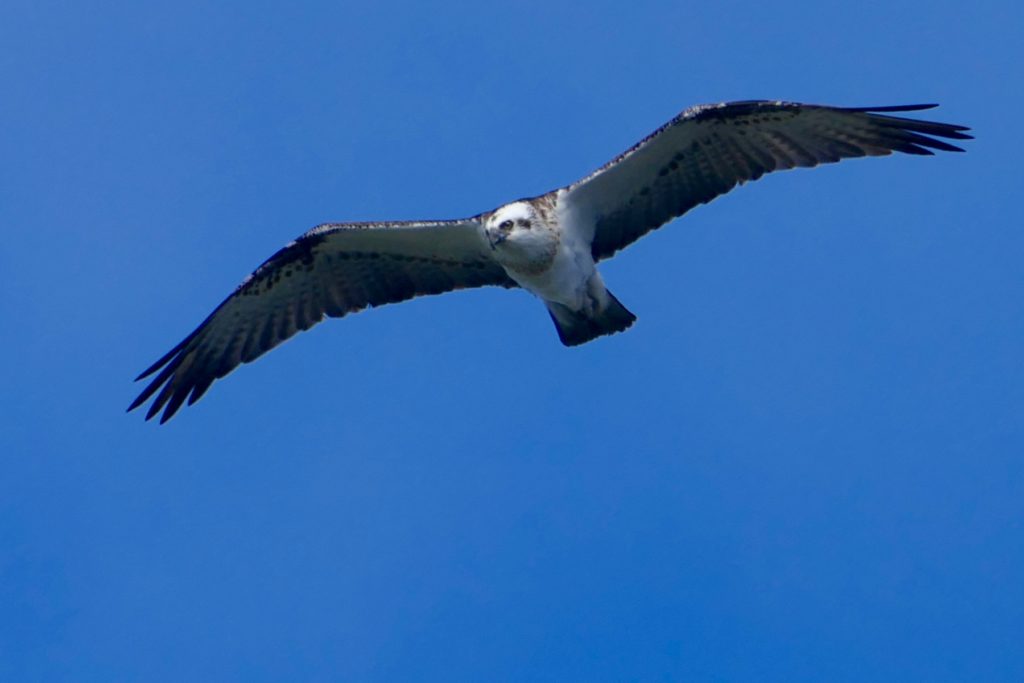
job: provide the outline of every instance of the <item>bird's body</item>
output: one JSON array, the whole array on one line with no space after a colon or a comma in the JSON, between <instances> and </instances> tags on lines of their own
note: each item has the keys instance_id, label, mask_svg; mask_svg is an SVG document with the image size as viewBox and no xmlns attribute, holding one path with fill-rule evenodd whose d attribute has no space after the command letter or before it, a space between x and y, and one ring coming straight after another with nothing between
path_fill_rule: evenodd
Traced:
<instances>
[{"instance_id":1,"label":"bird's body","mask_svg":"<svg viewBox=\"0 0 1024 683\"><path fill-rule=\"evenodd\" d=\"M751 101L692 107L594 173L573 184L538 197L515 201L471 218L446 221L328 224L315 228L268 259L190 335L138 378L159 373L128 409L134 409L156 394L146 419L164 409L161 422L168 420L186 400L193 404L214 381L326 317L340 317L363 308L401 301L416 296L486 285L523 288L544 301L563 343L571 347L628 328L636 318L607 289L596 265L641 236L742 183L771 171L834 162L846 157L887 155L894 151L932 155L931 149L963 151L935 137L969 139L963 126L896 117L889 113L923 109L934 105L863 108L840 108L780 102Z\"/></svg>"},{"instance_id":2,"label":"bird's body","mask_svg":"<svg viewBox=\"0 0 1024 683\"><path fill-rule=\"evenodd\" d=\"M592 218L572 209L563 189L532 200L521 200L501 207L482 221L482 230L498 261L513 281L545 302L562 342L570 346L578 345L599 336L626 329L636 319L608 291L596 267L591 247L592 234Z\"/></svg>"}]
</instances>

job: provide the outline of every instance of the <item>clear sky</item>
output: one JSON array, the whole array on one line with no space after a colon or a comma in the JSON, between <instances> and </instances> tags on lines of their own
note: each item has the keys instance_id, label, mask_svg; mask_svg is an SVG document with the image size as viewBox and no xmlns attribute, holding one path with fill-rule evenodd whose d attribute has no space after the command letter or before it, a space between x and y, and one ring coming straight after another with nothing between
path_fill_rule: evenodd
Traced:
<instances>
[{"instance_id":1,"label":"clear sky","mask_svg":"<svg viewBox=\"0 0 1024 683\"><path fill-rule=\"evenodd\" d=\"M0 680L445 681L1024 680L1024 222L1021 218L1022 11L1017 3L784 2L252 3L7 2L0 23L0 215L3 227L0 359ZM975 128L968 154L874 159L772 175L696 210L601 265L608 287L640 318L631 331L572 350L561 347L543 306L523 291L483 290L417 300L328 322L236 372L162 428L123 411L139 390L131 379L188 333L249 271L286 242L322 221L462 217L566 184L591 171L691 104L758 97L854 106L941 102L929 117Z\"/></svg>"}]
</instances>

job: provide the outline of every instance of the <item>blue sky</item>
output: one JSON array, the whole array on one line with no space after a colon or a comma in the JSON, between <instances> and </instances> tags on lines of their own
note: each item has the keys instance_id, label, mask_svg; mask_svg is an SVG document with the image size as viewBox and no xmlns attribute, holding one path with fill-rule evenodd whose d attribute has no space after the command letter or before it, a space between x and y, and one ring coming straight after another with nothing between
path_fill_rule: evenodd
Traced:
<instances>
[{"instance_id":1,"label":"blue sky","mask_svg":"<svg viewBox=\"0 0 1024 683\"><path fill-rule=\"evenodd\" d=\"M19 680L397 680L1021 680L1024 676L1024 460L1024 238L1020 213L1021 9L1014 3L907 3L501 3L48 3L12 1L0 23L0 216L5 227L0 448L0 680ZM326 323L229 377L163 428L123 412L139 388L130 380L191 330L255 266L289 240L322 221L461 217L568 183L597 167L691 104L757 97L857 106L940 101L933 118L974 127L967 155L863 160L771 176L696 210L601 266L611 291L640 318L631 331L572 350L560 346L544 308L523 291L484 290L423 299Z\"/></svg>"}]
</instances>

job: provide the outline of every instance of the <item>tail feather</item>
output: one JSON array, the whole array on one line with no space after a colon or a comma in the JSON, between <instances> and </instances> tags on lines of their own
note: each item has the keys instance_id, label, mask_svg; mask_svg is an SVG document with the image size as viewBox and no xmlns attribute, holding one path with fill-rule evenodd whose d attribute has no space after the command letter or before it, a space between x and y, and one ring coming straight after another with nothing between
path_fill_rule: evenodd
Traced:
<instances>
[{"instance_id":1,"label":"tail feather","mask_svg":"<svg viewBox=\"0 0 1024 683\"><path fill-rule=\"evenodd\" d=\"M575 311L559 303L546 302L550 314L562 343L567 346L576 346L590 341L601 336L623 331L631 326L636 319L635 315L625 308L611 293L607 291L608 301L602 310L591 316L581 311Z\"/></svg>"}]
</instances>

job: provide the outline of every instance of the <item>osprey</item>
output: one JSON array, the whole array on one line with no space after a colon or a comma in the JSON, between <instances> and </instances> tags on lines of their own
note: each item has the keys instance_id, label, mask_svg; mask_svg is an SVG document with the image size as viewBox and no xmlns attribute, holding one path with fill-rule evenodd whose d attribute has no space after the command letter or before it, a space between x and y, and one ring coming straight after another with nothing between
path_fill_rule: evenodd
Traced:
<instances>
[{"instance_id":1,"label":"osprey","mask_svg":"<svg viewBox=\"0 0 1024 683\"><path fill-rule=\"evenodd\" d=\"M845 158L903 153L929 156L933 150L964 151L937 138L970 139L967 127L889 115L932 108L934 104L847 108L774 101L744 101L691 107L615 159L579 181L538 197L519 200L466 219L322 224L301 236L267 259L189 335L139 376L137 381L159 372L127 410L135 409L156 394L146 414L147 421L162 410L161 424L174 415L186 400L191 406L220 378L322 320L413 297L487 285L524 288L544 301L562 343L570 347L628 328L637 318L609 292L595 264L682 214L768 172L835 162Z\"/></svg>"}]
</instances>

